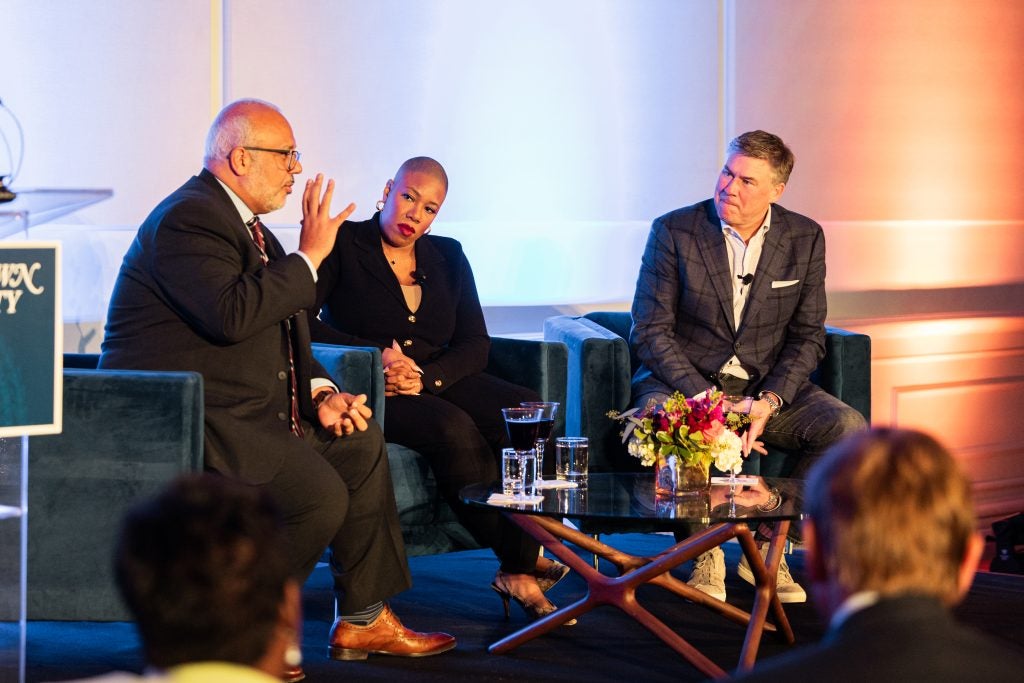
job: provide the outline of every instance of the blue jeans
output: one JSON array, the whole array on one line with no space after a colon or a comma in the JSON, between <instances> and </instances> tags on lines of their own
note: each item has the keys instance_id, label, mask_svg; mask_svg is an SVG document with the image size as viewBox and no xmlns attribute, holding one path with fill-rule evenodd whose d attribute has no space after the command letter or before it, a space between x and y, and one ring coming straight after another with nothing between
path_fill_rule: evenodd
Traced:
<instances>
[{"instance_id":1,"label":"blue jeans","mask_svg":"<svg viewBox=\"0 0 1024 683\"><path fill-rule=\"evenodd\" d=\"M808 382L797 395L792 403L785 405L779 413L768 421L760 439L770 448L767 456L752 454L744 468L757 469L752 473L770 477L790 477L803 479L811 465L833 444L852 434L865 430L868 426L864 417L857 411L815 385Z\"/></svg>"}]
</instances>

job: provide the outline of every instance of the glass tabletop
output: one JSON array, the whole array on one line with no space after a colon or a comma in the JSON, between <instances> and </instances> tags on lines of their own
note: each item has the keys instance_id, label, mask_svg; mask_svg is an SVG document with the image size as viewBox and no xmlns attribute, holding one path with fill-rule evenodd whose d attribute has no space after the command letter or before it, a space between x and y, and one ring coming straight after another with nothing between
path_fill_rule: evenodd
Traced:
<instances>
[{"instance_id":1,"label":"glass tabletop","mask_svg":"<svg viewBox=\"0 0 1024 683\"><path fill-rule=\"evenodd\" d=\"M654 495L654 473L599 473L590 475L587 489L555 488L540 489L536 493L544 498L536 503L488 503L491 493L500 492L500 486L476 484L465 487L460 494L463 502L471 506L500 508L522 513L561 518L566 517L583 520L646 521L657 527L672 528L681 522L710 524L721 522L798 520L802 518L802 502L803 480L778 478L757 478L756 483L736 486L735 497L729 497L729 485L712 485L709 493L687 498L666 498Z\"/></svg>"},{"instance_id":2,"label":"glass tabletop","mask_svg":"<svg viewBox=\"0 0 1024 683\"><path fill-rule=\"evenodd\" d=\"M109 189L26 189L17 191L17 197L12 201L0 204L0 238L8 236L36 225L48 222L62 216L111 197L114 193Z\"/></svg>"}]
</instances>

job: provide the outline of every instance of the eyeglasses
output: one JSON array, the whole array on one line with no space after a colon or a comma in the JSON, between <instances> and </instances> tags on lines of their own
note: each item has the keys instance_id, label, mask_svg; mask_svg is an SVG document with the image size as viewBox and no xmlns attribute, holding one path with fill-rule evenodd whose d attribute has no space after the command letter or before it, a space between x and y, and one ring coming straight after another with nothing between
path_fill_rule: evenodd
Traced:
<instances>
[{"instance_id":1,"label":"eyeglasses","mask_svg":"<svg viewBox=\"0 0 1024 683\"><path fill-rule=\"evenodd\" d=\"M296 150L280 149L274 149L249 146L243 146L243 149L251 151L262 151L276 153L287 157L286 166L286 171L291 172L300 160L301 156L300 152Z\"/></svg>"}]
</instances>

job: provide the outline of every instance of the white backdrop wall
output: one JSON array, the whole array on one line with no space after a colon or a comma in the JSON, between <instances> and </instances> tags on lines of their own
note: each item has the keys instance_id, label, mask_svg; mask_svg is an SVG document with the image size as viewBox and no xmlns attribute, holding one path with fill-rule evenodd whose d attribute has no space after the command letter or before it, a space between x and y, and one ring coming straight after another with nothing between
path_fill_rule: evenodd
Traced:
<instances>
[{"instance_id":1,"label":"white backdrop wall","mask_svg":"<svg viewBox=\"0 0 1024 683\"><path fill-rule=\"evenodd\" d=\"M447 166L452 185L439 220L561 223L647 219L677 205L681 198L709 192L718 158L718 56L717 5L712 2L581 0L499 2L474 0L347 2L315 0L299 3L264 3L264 11L247 11L252 3L232 2L226 51L229 98L251 93L280 103L291 113L309 171L320 169L339 179L339 194L359 203L359 215L368 216L385 182L404 159L419 154L434 156ZM270 50L253 36L303 36L284 50ZM515 233L495 233L494 241L515 241ZM299 208L295 204L286 212L296 221Z\"/></svg>"},{"instance_id":2,"label":"white backdrop wall","mask_svg":"<svg viewBox=\"0 0 1024 683\"><path fill-rule=\"evenodd\" d=\"M452 183L435 231L464 240L485 306L619 305L631 295L645 230L653 216L709 195L720 157L721 8L714 2L663 0L522 0L515 3L481 0L342 0L189 0L178 3L111 0L6 0L1 39L10 54L23 55L16 70L0 73L0 97L25 125L26 161L16 184L21 187L111 187L115 196L65 221L135 227L158 200L199 169L205 132L221 104L244 96L276 102L293 123L306 174L321 172L337 180L336 207L356 201L356 218L369 217L384 185L405 158L425 154L442 161ZM267 218L270 225L297 225L301 213L295 196L288 207ZM554 281L533 274L554 273Z\"/></svg>"},{"instance_id":3,"label":"white backdrop wall","mask_svg":"<svg viewBox=\"0 0 1024 683\"><path fill-rule=\"evenodd\" d=\"M204 129L210 125L211 24L209 0L177 0L173 2L109 0L0 0L0 43L9 62L0 72L0 99L20 119L25 135L24 164L15 187L113 187L114 198L78 214L80 222L96 224L138 224L154 204L198 169L201 162ZM7 162L0 149L0 174Z\"/></svg>"},{"instance_id":4,"label":"white backdrop wall","mask_svg":"<svg viewBox=\"0 0 1024 683\"><path fill-rule=\"evenodd\" d=\"M81 220L101 224L138 224L156 201L199 168L205 131L220 104L241 97L259 97L277 103L293 123L306 172L322 171L338 180L337 196L358 203L358 217L368 216L385 182L406 157L431 154L447 166L452 185L440 221L473 221L551 222L644 220L710 191L720 148L718 9L716 3L667 0L524 0L513 3L484 0L374 0L232 1L3 0L2 43L18 67L0 72L0 99L20 117L26 132L26 161L18 185L114 187L114 199L81 212ZM300 214L297 200L270 220L296 224ZM495 241L515 241L515 234L494 234Z\"/></svg>"}]
</instances>

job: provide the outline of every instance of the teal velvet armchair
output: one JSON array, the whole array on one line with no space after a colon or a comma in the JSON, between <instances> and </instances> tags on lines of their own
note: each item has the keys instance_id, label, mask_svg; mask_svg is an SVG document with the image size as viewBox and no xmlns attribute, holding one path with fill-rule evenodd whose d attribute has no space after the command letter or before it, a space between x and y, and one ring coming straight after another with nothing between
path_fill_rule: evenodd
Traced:
<instances>
[{"instance_id":1,"label":"teal velvet armchair","mask_svg":"<svg viewBox=\"0 0 1024 683\"><path fill-rule=\"evenodd\" d=\"M203 377L197 373L112 370L96 370L97 355L65 354L62 434L32 437L29 441L27 617L34 620L118 621L131 619L120 599L113 580L112 555L122 514L133 503L155 495L167 482L182 473L203 470ZM451 508L439 497L432 474L420 454L396 444L387 445L401 525L408 555L432 554L477 546L469 533L458 522ZM567 350L562 343L494 338L488 371L536 390L545 400L566 401ZM368 402L379 421L385 418L381 357L378 349L314 344L314 354L345 391L368 394ZM0 595L0 619L16 618L18 606L11 595ZM0 564L17 562L17 556L4 555ZM560 420L555 433L563 432Z\"/></svg>"},{"instance_id":2,"label":"teal velvet armchair","mask_svg":"<svg viewBox=\"0 0 1024 683\"><path fill-rule=\"evenodd\" d=\"M569 355L567 401L565 413L566 434L586 436L590 438L590 462L592 471L637 470L639 461L627 455L621 441L621 425L606 416L609 411L622 411L630 406L630 381L639 363L629 348L628 340L632 321L630 313L598 311L581 316L553 316L544 322L544 339L566 343ZM860 412L870 421L870 337L833 327L826 327L826 355L811 378L818 385ZM762 470L762 474L784 474L784 458L777 458L771 470Z\"/></svg>"},{"instance_id":3,"label":"teal velvet armchair","mask_svg":"<svg viewBox=\"0 0 1024 683\"><path fill-rule=\"evenodd\" d=\"M112 555L121 517L127 507L158 492L166 482L182 473L202 469L203 411L202 377L198 373L125 371L67 368L63 374L63 430L61 434L30 437L28 464L27 618L43 620L129 620L113 581ZM5 619L17 613L10 591L0 597L0 613ZM96 356L71 358L68 365L95 366ZM4 555L0 563L17 561L17 554Z\"/></svg>"}]
</instances>

